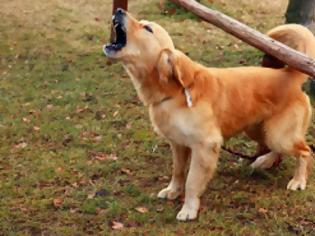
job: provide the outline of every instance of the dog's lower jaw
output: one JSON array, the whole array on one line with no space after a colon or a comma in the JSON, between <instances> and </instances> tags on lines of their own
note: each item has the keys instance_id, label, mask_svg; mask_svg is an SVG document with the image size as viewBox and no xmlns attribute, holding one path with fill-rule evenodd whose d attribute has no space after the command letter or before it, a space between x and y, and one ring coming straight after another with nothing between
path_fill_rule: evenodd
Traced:
<instances>
[{"instance_id":1,"label":"dog's lower jaw","mask_svg":"<svg viewBox=\"0 0 315 236\"><path fill-rule=\"evenodd\" d=\"M198 215L198 212L200 204L200 199L197 197L192 197L194 198L186 199L185 198L185 202L182 208L177 215L176 219L180 221L187 221L196 219Z\"/></svg>"}]
</instances>

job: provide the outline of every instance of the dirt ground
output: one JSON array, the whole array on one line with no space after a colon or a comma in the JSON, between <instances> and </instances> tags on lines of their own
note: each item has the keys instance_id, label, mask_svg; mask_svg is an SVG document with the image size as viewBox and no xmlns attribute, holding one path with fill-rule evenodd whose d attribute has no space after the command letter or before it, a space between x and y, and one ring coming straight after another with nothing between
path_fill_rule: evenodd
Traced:
<instances>
[{"instance_id":1,"label":"dirt ground","mask_svg":"<svg viewBox=\"0 0 315 236\"><path fill-rule=\"evenodd\" d=\"M177 223L175 217L182 204L181 200L163 201L156 198L157 192L169 183L171 167L171 152L166 142L154 133L148 118L147 109L139 101L128 77L120 64L109 65L102 52L102 45L108 41L111 15L111 1L107 0L52 0L48 1L32 0L0 0L0 215L0 235L203 235L315 235L315 187L313 174L305 191L289 192L285 187L293 174L294 161L292 157L286 157L279 167L266 171L252 171L247 162L222 151L218 170L202 198L202 206L199 219L189 223ZM156 21L169 31L177 47L187 53L195 60L209 66L225 67L232 66L259 65L262 53L214 27L199 20L191 14L177 8L167 1L132 0L129 9L136 17ZM255 0L211 0L200 2L225 13L263 32L283 22L287 1ZM249 154L254 152L256 145L241 135L228 141L226 145L238 151ZM315 124L314 120L307 136L308 142L314 144Z\"/></svg>"}]
</instances>

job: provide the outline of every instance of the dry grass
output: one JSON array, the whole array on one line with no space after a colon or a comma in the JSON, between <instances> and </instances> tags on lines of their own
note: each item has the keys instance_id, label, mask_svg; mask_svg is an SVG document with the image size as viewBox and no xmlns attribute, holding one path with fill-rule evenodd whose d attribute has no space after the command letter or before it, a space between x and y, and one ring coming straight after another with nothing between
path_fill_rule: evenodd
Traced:
<instances>
[{"instance_id":1,"label":"dry grass","mask_svg":"<svg viewBox=\"0 0 315 236\"><path fill-rule=\"evenodd\" d=\"M241 162L223 151L217 173L203 197L201 215L197 221L185 224L176 222L175 216L181 205L180 201L169 202L157 200L155 195L169 180L171 165L170 151L167 145L153 133L146 110L139 102L130 81L120 65L107 65L101 50L102 45L108 40L111 11L111 1L107 0L71 0L63 1L17 0L7 1L1 0L0 17L0 95L0 235L267 235L313 235L315 226L315 188L313 176L306 192L287 192L285 187L293 172L293 159L287 158L278 169L252 173L246 162ZM130 0L130 9L136 16L159 22L169 31L178 47L188 53L194 59L211 66L231 66L259 64L261 53L214 27L202 22L182 11L172 14L166 12L173 8L167 1ZM232 16L264 32L282 22L286 1L213 0L203 2ZM254 145L241 136L230 140L228 144L234 148L247 153L252 152ZM120 230L112 230L113 221L122 222L125 227ZM308 135L308 141L314 143L314 123ZM139 211L138 207L144 207L148 212Z\"/></svg>"}]
</instances>

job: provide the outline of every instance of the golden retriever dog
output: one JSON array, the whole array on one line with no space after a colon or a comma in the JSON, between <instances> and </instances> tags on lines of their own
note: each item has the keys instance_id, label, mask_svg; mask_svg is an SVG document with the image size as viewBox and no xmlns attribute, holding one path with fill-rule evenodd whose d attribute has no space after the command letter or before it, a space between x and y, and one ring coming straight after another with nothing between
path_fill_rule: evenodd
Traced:
<instances>
[{"instance_id":1,"label":"golden retriever dog","mask_svg":"<svg viewBox=\"0 0 315 236\"><path fill-rule=\"evenodd\" d=\"M312 166L312 153L304 138L311 119L311 107L309 99L301 89L301 85L307 80L308 76L288 66L278 69L262 67L208 68L193 61L183 53L175 48L169 34L159 25L153 22L139 21L122 9L118 9L113 17L113 23L116 36L114 42L103 47L104 52L108 58L119 60L123 65L130 77L140 99L149 109L150 118L155 131L169 142L173 153L173 166L172 177L169 185L158 193L159 198L175 199L181 194L185 193L185 200L182 208L177 215L177 219L181 221L191 220L197 217L200 204L200 197L206 186L216 170L220 149L225 139L244 131L264 149L269 150L250 165L254 168L267 168L277 161L280 154L288 154L296 157L297 163L293 178L289 182L286 188L292 190L305 189L308 176ZM269 36L311 56L315 57L315 41L312 33L302 26L291 24L277 27L269 32ZM186 179L186 171L189 164L188 173Z\"/></svg>"}]
</instances>

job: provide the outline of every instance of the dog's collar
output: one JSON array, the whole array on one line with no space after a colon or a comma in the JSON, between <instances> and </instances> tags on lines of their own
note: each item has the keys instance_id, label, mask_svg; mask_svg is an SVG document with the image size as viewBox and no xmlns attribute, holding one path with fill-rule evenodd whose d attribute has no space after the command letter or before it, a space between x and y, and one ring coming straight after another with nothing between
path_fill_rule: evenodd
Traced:
<instances>
[{"instance_id":1,"label":"dog's collar","mask_svg":"<svg viewBox=\"0 0 315 236\"><path fill-rule=\"evenodd\" d=\"M185 87L187 88L184 88L184 94L186 99L186 103L189 108L191 108L193 105L192 97L190 92L189 88ZM157 106L163 103L164 102L169 100L173 98L172 96L169 96L165 97L159 101L155 102L151 105L156 106Z\"/></svg>"},{"instance_id":2,"label":"dog's collar","mask_svg":"<svg viewBox=\"0 0 315 236\"><path fill-rule=\"evenodd\" d=\"M153 102L152 106L153 104L153 106L157 106L163 103L164 102L169 100L172 99L172 96L169 96L165 97L159 101L155 102Z\"/></svg>"},{"instance_id":3,"label":"dog's collar","mask_svg":"<svg viewBox=\"0 0 315 236\"><path fill-rule=\"evenodd\" d=\"M193 106L191 93L190 92L189 88L185 87L187 88L184 88L184 92L186 99L187 106L190 108Z\"/></svg>"}]
</instances>

